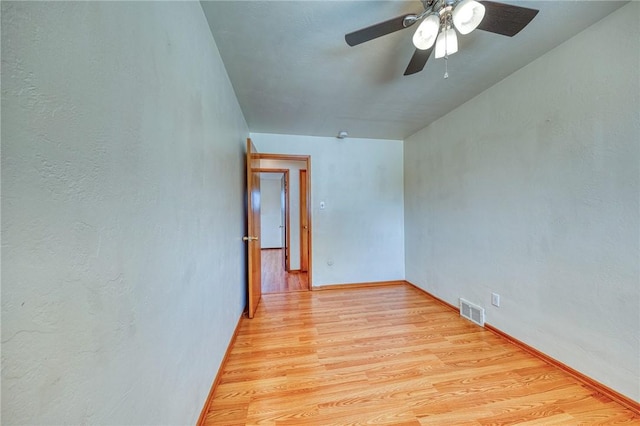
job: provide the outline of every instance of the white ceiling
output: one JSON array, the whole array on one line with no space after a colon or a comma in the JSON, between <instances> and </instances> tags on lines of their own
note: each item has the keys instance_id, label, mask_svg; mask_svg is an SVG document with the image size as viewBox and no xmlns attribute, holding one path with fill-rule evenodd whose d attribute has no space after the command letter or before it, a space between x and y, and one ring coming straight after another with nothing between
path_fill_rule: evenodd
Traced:
<instances>
[{"instance_id":1,"label":"white ceiling","mask_svg":"<svg viewBox=\"0 0 640 426\"><path fill-rule=\"evenodd\" d=\"M420 1L280 1L202 1L202 6L251 132L327 136L336 136L339 130L347 130L350 137L389 139L403 139L421 129L618 8L626 2L608 1L505 1L509 3L541 10L532 22L520 33L512 38L478 30L459 38L460 50L449 58L449 79L443 79L444 60L431 58L422 72L409 76L402 76L414 50L411 40L415 27L399 31L354 47L349 47L343 38L346 33L404 14L423 11Z\"/></svg>"}]
</instances>

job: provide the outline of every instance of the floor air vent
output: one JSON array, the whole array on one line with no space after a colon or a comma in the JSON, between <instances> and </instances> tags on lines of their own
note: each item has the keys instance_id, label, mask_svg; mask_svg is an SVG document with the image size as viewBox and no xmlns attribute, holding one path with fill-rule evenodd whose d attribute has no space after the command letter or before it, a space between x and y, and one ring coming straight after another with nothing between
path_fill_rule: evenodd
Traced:
<instances>
[{"instance_id":1,"label":"floor air vent","mask_svg":"<svg viewBox=\"0 0 640 426\"><path fill-rule=\"evenodd\" d=\"M481 326L484 326L484 309L464 299L460 298L460 315L465 318Z\"/></svg>"}]
</instances>

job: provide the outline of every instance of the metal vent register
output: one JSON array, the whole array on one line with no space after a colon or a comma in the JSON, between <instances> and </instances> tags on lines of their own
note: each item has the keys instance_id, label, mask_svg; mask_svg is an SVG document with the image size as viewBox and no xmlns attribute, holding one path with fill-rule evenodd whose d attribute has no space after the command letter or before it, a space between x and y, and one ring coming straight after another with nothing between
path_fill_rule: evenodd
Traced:
<instances>
[{"instance_id":1,"label":"metal vent register","mask_svg":"<svg viewBox=\"0 0 640 426\"><path fill-rule=\"evenodd\" d=\"M465 318L481 326L484 326L485 317L484 313L484 309L464 299L460 298L460 315Z\"/></svg>"}]
</instances>

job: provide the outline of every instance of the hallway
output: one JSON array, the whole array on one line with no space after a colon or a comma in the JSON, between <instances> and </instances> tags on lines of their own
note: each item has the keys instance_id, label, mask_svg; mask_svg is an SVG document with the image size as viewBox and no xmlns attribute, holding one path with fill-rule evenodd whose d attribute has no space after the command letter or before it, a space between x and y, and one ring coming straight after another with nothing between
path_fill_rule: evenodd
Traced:
<instances>
[{"instance_id":1,"label":"hallway","mask_svg":"<svg viewBox=\"0 0 640 426\"><path fill-rule=\"evenodd\" d=\"M284 249L261 249L262 275L262 294L291 292L296 291L305 291L309 289L308 282L308 272L286 272L284 268L284 260L283 255Z\"/></svg>"}]
</instances>

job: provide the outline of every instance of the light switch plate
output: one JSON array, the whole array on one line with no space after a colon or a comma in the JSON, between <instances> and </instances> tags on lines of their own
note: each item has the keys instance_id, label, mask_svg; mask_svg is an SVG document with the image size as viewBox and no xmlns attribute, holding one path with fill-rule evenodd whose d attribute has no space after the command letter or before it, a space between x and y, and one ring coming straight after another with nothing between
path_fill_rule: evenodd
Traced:
<instances>
[{"instance_id":1,"label":"light switch plate","mask_svg":"<svg viewBox=\"0 0 640 426\"><path fill-rule=\"evenodd\" d=\"M492 293L491 296L491 302L493 306L499 307L500 305L500 295L496 293Z\"/></svg>"}]
</instances>

